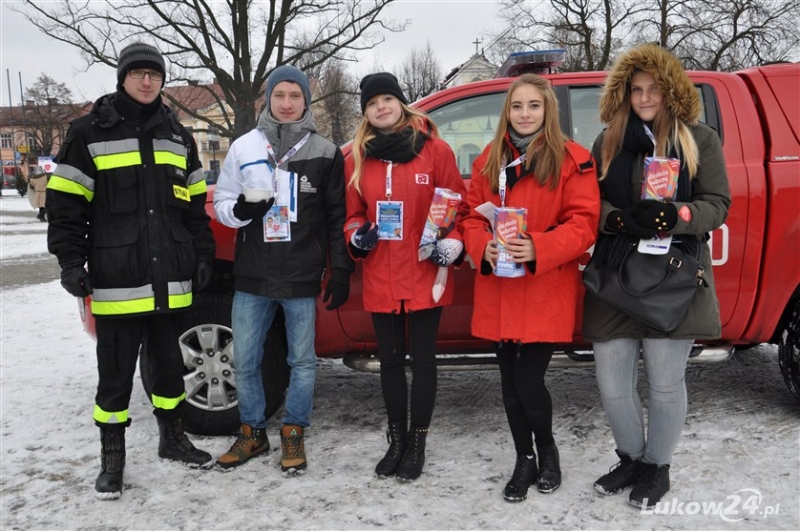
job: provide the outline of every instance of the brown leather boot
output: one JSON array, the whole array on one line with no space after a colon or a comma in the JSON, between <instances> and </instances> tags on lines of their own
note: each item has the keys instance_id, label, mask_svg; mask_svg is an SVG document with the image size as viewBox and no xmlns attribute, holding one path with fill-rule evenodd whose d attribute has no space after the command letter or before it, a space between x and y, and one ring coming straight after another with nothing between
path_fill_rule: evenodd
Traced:
<instances>
[{"instance_id":1,"label":"brown leather boot","mask_svg":"<svg viewBox=\"0 0 800 531\"><path fill-rule=\"evenodd\" d=\"M282 448L281 469L285 476L294 475L301 475L306 471L307 464L304 446L304 432L302 426L294 425L284 425L281 430L281 444Z\"/></svg>"},{"instance_id":2,"label":"brown leather boot","mask_svg":"<svg viewBox=\"0 0 800 531\"><path fill-rule=\"evenodd\" d=\"M270 446L269 441L264 428L254 428L246 424L242 424L237 438L234 442L229 451L217 459L216 464L224 469L228 469L242 465L252 458L270 451Z\"/></svg>"}]
</instances>

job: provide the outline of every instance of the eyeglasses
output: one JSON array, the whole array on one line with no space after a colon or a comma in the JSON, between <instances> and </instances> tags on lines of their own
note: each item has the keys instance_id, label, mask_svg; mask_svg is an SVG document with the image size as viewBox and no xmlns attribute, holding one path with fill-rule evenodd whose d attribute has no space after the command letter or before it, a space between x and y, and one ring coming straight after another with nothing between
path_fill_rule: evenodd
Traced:
<instances>
[{"instance_id":1,"label":"eyeglasses","mask_svg":"<svg viewBox=\"0 0 800 531\"><path fill-rule=\"evenodd\" d=\"M131 78L136 79L143 79L147 74L151 81L163 81L164 75L160 72L152 70L140 69L135 69L133 70L129 70L129 74Z\"/></svg>"}]
</instances>

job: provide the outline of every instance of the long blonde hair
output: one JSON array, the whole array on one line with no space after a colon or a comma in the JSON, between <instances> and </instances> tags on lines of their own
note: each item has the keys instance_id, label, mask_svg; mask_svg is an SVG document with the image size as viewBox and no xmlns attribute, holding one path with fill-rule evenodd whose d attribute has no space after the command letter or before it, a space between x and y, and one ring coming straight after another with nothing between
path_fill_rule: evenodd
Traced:
<instances>
[{"instance_id":1,"label":"long blonde hair","mask_svg":"<svg viewBox=\"0 0 800 531\"><path fill-rule=\"evenodd\" d=\"M363 174L364 163L366 156L366 144L378 135L375 128L369 122L365 115L358 127L353 141L351 153L354 163L353 172L348 182L348 186L352 186L361 194L360 184ZM415 109L398 100L401 106L402 116L398 123L393 127L393 132L398 131L408 126L412 127L412 135L410 139L412 145L416 143L417 135L426 134L432 138L439 138L439 129L434 122L428 118L424 112Z\"/></svg>"},{"instance_id":2,"label":"long blonde hair","mask_svg":"<svg viewBox=\"0 0 800 531\"><path fill-rule=\"evenodd\" d=\"M695 177L699 163L699 155L698 148L689 126L673 112L674 105L668 105L667 99L674 92L664 81L656 80L664 96L664 103L653 121L652 132L656 139L654 154L661 156L668 156L670 149L674 147L679 159L686 168L690 179ZM647 70L635 68L630 71L625 91L621 96L620 104L609 113L610 118L604 133L601 154L602 163L600 181L604 180L608 172L609 167L614 157L618 155L622 149L631 110L631 80L636 73L640 72L653 73Z\"/></svg>"},{"instance_id":3,"label":"long blonde hair","mask_svg":"<svg viewBox=\"0 0 800 531\"><path fill-rule=\"evenodd\" d=\"M500 116L498 126L482 173L489 181L492 191L497 192L499 188L499 176L504 158L508 164L511 152L505 141L505 136L510 127L509 119L513 92L521 86L527 84L532 86L539 91L543 98L544 112L544 124L538 136L526 149L525 169L530 169L530 165L535 162L534 177L542 185L553 189L558 185L567 139L560 128L558 101L550 82L536 74L523 74L509 86Z\"/></svg>"}]
</instances>

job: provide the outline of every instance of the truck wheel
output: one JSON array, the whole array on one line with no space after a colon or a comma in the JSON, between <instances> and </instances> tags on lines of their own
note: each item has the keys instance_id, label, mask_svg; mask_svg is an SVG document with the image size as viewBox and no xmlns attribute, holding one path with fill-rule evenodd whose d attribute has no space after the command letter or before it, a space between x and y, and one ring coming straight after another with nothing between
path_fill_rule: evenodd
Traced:
<instances>
[{"instance_id":1,"label":"truck wheel","mask_svg":"<svg viewBox=\"0 0 800 531\"><path fill-rule=\"evenodd\" d=\"M204 435L227 435L236 433L240 425L237 390L233 371L234 360L231 325L232 296L220 293L202 293L196 296L191 310L185 313L179 342L185 365L184 377L186 396L183 414L184 427L188 432ZM267 419L273 416L283 403L289 379L289 368L286 360L287 350L282 312L278 312L274 324L268 333L264 346L264 356L262 364L262 377L267 405L265 415ZM146 355L146 346L142 345L140 353L140 372L144 389L150 398L152 383L149 364Z\"/></svg>"},{"instance_id":2,"label":"truck wheel","mask_svg":"<svg viewBox=\"0 0 800 531\"><path fill-rule=\"evenodd\" d=\"M789 389L796 399L800 400L800 301L795 301L790 314L784 322L783 327L780 332L778 347L778 355L780 370Z\"/></svg>"}]
</instances>

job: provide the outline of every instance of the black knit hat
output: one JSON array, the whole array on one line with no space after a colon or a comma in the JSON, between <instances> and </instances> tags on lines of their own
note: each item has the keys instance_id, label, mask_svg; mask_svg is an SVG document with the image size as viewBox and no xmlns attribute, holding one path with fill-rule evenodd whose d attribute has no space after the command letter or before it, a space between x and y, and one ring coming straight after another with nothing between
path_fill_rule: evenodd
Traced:
<instances>
[{"instance_id":1,"label":"black knit hat","mask_svg":"<svg viewBox=\"0 0 800 531\"><path fill-rule=\"evenodd\" d=\"M117 72L118 85L121 86L124 81L127 72L133 69L146 68L161 72L164 77L162 84L166 81L165 61L162 55L154 46L140 42L136 42L127 46L121 51L118 59Z\"/></svg>"},{"instance_id":2,"label":"black knit hat","mask_svg":"<svg viewBox=\"0 0 800 531\"><path fill-rule=\"evenodd\" d=\"M361 109L363 114L369 100L378 95L385 94L393 95L403 103L409 104L399 84L397 79L393 74L386 72L370 74L362 79L359 86L361 90Z\"/></svg>"}]
</instances>

